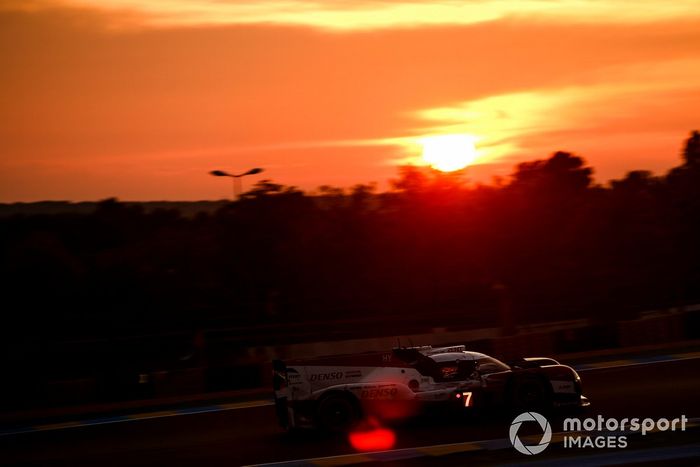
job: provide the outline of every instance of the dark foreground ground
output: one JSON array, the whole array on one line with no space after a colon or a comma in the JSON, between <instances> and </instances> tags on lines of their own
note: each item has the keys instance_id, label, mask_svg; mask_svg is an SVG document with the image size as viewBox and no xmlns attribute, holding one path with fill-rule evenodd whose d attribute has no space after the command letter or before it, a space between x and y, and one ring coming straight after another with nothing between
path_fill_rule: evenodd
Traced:
<instances>
[{"instance_id":1,"label":"dark foreground ground","mask_svg":"<svg viewBox=\"0 0 700 467\"><path fill-rule=\"evenodd\" d=\"M355 453L344 439L324 437L310 433L306 436L288 436L277 427L272 405L204 413L4 436L0 437L0 465L118 466L133 465L199 466L212 465L228 466L301 460ZM584 390L593 404L586 417L654 417L700 417L700 359L582 371ZM700 465L700 431L693 431L630 436L627 450L603 450L599 449L565 450L553 445L545 452L536 456L524 456L509 448L395 460L389 465L452 465L537 462L551 461L553 466L564 463L593 465L616 464L652 465L662 461L665 453L674 452L676 459L664 462L668 465ZM417 418L395 428L397 442L393 449L412 448L444 444L507 438L511 418L503 416L485 420L446 419L435 417ZM552 419L553 431L562 431L561 419ZM334 460L315 461L329 466Z\"/></svg>"}]
</instances>

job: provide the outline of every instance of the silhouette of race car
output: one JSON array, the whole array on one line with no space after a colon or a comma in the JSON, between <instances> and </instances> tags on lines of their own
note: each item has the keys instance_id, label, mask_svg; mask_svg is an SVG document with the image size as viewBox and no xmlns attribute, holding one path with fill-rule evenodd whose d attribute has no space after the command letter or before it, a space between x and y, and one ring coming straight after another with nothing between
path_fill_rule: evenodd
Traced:
<instances>
[{"instance_id":1,"label":"silhouette of race car","mask_svg":"<svg viewBox=\"0 0 700 467\"><path fill-rule=\"evenodd\" d=\"M473 411L494 408L507 408L515 410L543 410L561 407L586 407L590 403L582 393L581 379L575 370L550 358L524 358L507 364L485 354L466 350L464 345L435 348L429 346L396 348L386 352L375 352L273 362L273 385L277 417L284 428L319 428L329 431L346 431L364 417L369 415L389 418L408 416L420 409L433 408L439 405L461 411Z\"/></svg>"}]
</instances>

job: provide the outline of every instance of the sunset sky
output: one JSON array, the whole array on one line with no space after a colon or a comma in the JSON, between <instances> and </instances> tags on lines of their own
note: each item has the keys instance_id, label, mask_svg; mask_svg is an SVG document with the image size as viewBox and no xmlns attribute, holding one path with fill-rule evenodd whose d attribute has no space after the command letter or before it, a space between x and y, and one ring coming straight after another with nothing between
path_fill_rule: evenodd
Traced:
<instances>
[{"instance_id":1,"label":"sunset sky","mask_svg":"<svg viewBox=\"0 0 700 467\"><path fill-rule=\"evenodd\" d=\"M582 155L596 170L596 180L601 183L637 168L661 173L678 163L682 143L692 129L700 129L700 1L494 0L416 2L381 0L347 1L145 0L0 0L0 202L45 200L94 200L114 196L126 200L175 200L218 199L230 196L230 182L206 175L211 169L241 171L260 166L267 172L245 180L246 186L263 178L309 190L325 184L345 186L375 181L383 188L402 163L422 164L420 141L436 135L462 135L476 142L476 158L464 175L475 182L509 174L517 162L545 157L559 149Z\"/></svg>"}]
</instances>

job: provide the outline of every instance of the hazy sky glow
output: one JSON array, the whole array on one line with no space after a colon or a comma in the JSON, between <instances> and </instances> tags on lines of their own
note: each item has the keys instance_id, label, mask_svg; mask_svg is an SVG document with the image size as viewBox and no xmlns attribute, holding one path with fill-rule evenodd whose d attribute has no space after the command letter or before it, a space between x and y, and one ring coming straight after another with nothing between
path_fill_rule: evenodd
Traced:
<instances>
[{"instance_id":1,"label":"hazy sky glow","mask_svg":"<svg viewBox=\"0 0 700 467\"><path fill-rule=\"evenodd\" d=\"M442 134L467 134L477 142L477 161L466 173L472 180L487 181L493 176L508 174L516 162L544 157L560 148L582 155L596 168L596 178L602 182L636 168L662 172L677 163L681 143L691 129L700 128L700 11L697 1L472 1L468 2L330 1L58 0L10 0L0 4L0 201L55 199L217 199L231 192L226 182L205 175L213 168L235 171L261 165L275 181L311 189L323 184L348 185L371 181L383 182L396 175L396 164L418 161L419 140Z\"/></svg>"}]
</instances>

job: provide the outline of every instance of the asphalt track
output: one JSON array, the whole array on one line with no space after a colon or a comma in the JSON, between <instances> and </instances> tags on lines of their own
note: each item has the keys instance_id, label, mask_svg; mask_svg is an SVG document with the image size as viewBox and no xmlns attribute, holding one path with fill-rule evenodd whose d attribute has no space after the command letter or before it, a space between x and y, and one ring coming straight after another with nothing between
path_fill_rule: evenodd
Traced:
<instances>
[{"instance_id":1,"label":"asphalt track","mask_svg":"<svg viewBox=\"0 0 700 467\"><path fill-rule=\"evenodd\" d=\"M277 427L272 406L260 406L214 412L194 413L189 415L143 419L127 423L82 426L69 429L17 434L0 437L0 465L130 466L135 465L222 465L229 466L304 460L351 454L355 452L345 439L323 436L311 433L300 436L289 436ZM582 372L584 391L593 405L586 416L657 418L700 417L700 358L687 360L595 369ZM395 427L396 441L395 450L473 441L503 439L508 437L510 420L507 416L475 420L426 416L413 419ZM700 442L696 433L668 433L659 441L638 437L630 440L629 453L641 455L637 461L660 455L665 446L686 442L686 447L674 447L672 452L696 452L687 443ZM499 452L481 454L476 463L493 462L514 463L533 460L507 449ZM447 456L443 458L412 459L410 465L463 465L465 460ZM575 464L587 459L594 464L598 463L595 451L582 451ZM552 421L554 432L562 430L561 420ZM406 462L394 461L391 465L401 465Z\"/></svg>"}]
</instances>

